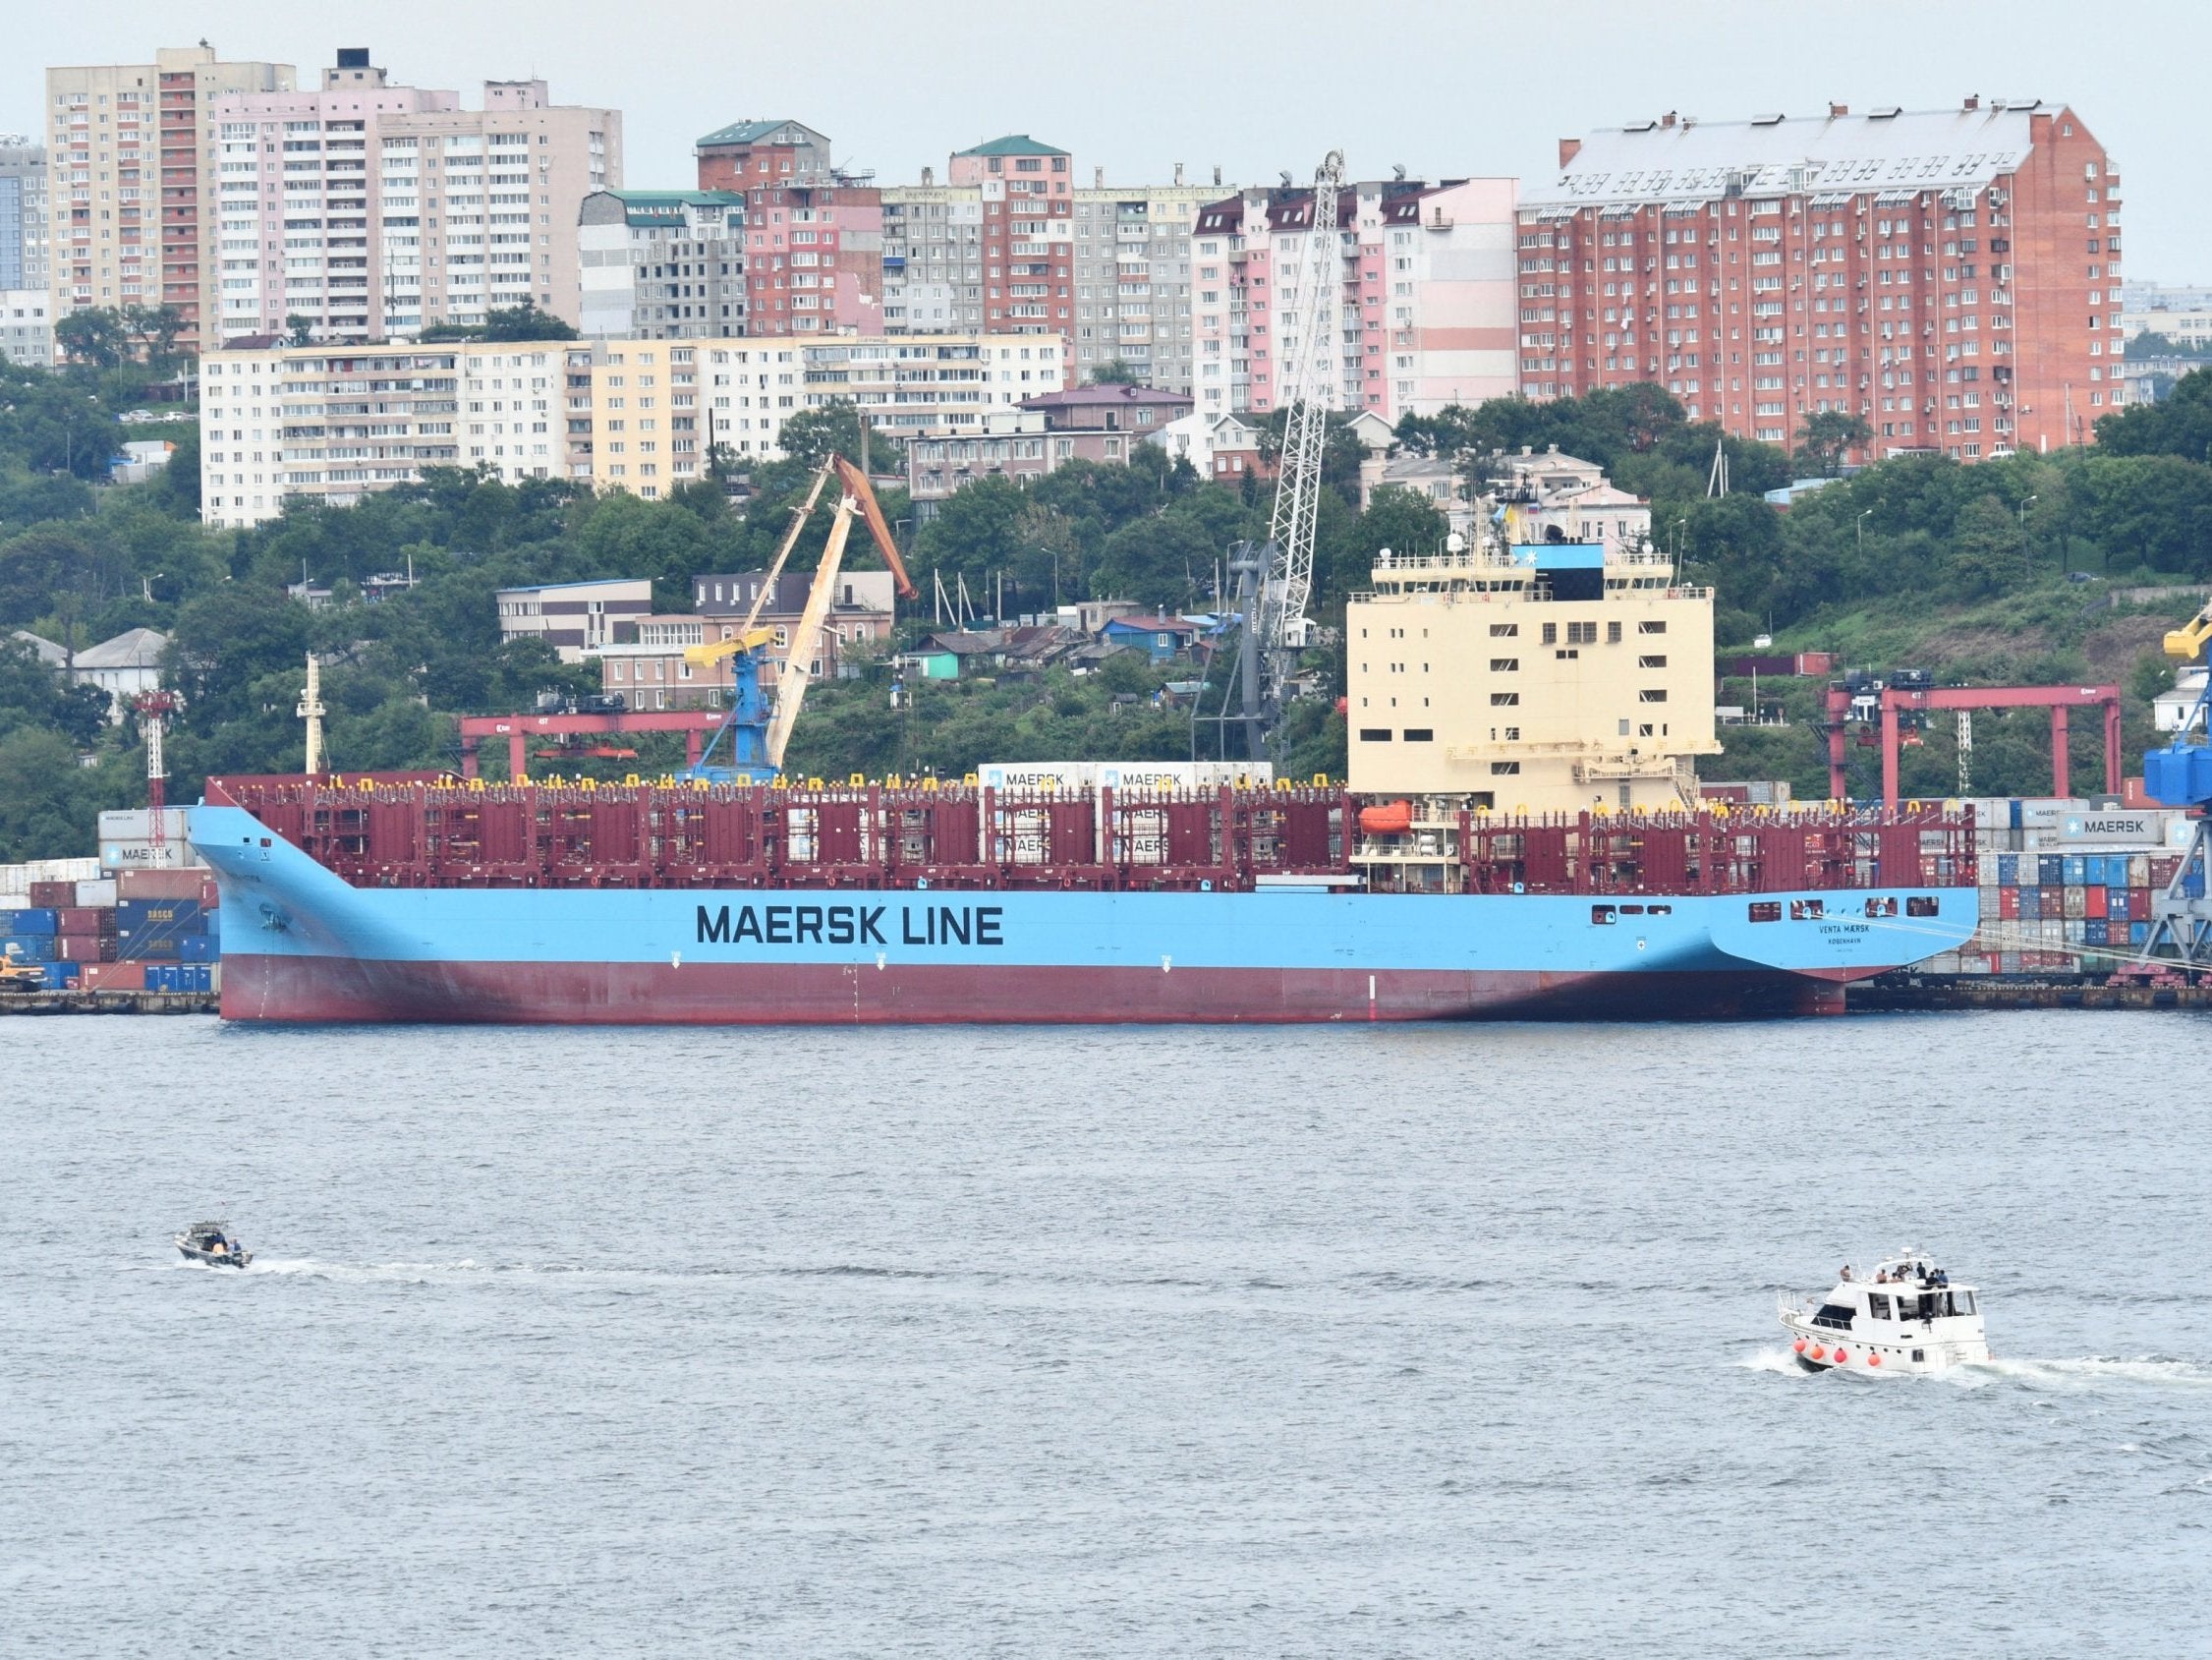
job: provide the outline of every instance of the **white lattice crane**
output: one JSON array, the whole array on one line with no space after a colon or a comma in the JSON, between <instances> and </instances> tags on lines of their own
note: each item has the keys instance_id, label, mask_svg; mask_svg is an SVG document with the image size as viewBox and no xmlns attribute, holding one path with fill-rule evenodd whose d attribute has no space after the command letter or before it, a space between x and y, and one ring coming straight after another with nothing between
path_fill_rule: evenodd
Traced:
<instances>
[{"instance_id":1,"label":"white lattice crane","mask_svg":"<svg viewBox=\"0 0 2212 1660\"><path fill-rule=\"evenodd\" d=\"M1243 622L1236 676L1224 692L1219 723L1242 725L1247 757L1258 759L1280 710L1284 687L1307 641L1327 418L1337 388L1341 251L1336 208L1343 184L1343 153L1332 149L1316 172L1304 249L1295 288L1276 287L1277 339L1287 348L1278 359L1277 406L1282 416L1276 490L1266 544L1236 543L1227 567L1235 579ZM1301 330L1293 346L1281 327L1294 298Z\"/></svg>"},{"instance_id":2,"label":"white lattice crane","mask_svg":"<svg viewBox=\"0 0 2212 1660\"><path fill-rule=\"evenodd\" d=\"M1316 172L1309 225L1296 292L1301 302L1302 327L1287 382L1277 382L1283 419L1276 487L1269 532L1270 555L1258 637L1268 659L1264 669L1267 706L1271 714L1279 703L1282 686L1306 640L1328 410L1334 405L1338 379L1338 305L1342 276L1337 205L1343 182L1343 152L1332 149Z\"/></svg>"}]
</instances>

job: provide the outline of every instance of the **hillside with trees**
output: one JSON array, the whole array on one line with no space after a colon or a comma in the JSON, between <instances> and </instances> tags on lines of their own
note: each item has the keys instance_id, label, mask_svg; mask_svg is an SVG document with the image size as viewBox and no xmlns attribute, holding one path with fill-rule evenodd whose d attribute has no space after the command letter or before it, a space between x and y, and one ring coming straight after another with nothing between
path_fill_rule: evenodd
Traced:
<instances>
[{"instance_id":1,"label":"hillside with trees","mask_svg":"<svg viewBox=\"0 0 2212 1660\"><path fill-rule=\"evenodd\" d=\"M141 624L171 635L170 677L189 703L170 746L174 796L189 799L208 773L295 770L303 741L294 713L308 649L322 656L332 764L346 771L453 765L455 715L521 710L543 688L596 689L595 669L562 664L541 645L500 643L492 595L503 586L613 576L650 576L665 608L688 608L692 576L766 564L822 453L857 454L860 425L849 406L806 413L784 429L795 459L753 468L743 509L714 482L651 501L552 479L513 487L483 473L446 468L347 509L301 503L270 523L235 532L200 525L195 428L119 426L145 393L147 371L127 359L159 344L143 317L121 362L54 372L0 367L0 859L85 850L93 811L142 799L138 732L101 723L95 700L66 694L14 634L26 630L77 650ZM2194 374L2166 403L2106 418L2094 448L1963 466L1930 456L1888 460L1774 507L1760 493L1835 466L1839 433L1807 432L1799 455L1719 434L1652 385L1548 404L1503 400L1401 423L1405 450L1451 457L1472 489L1497 452L1552 445L1607 466L1617 485L1653 499L1655 540L1716 593L1724 652L1770 634L1776 650L1835 650L1851 666L1926 665L1948 678L2031 681L2120 679L2130 687L2130 753L2140 752L2148 695L2168 682L2156 642L2212 575L2212 373ZM917 530L903 491L885 492L925 595L938 575L1020 615L1098 596L1191 611L1219 604L1226 548L1265 532L1267 490L1219 485L1143 450L1131 465L1073 464L1023 488L996 479L965 487ZM889 710L888 670L817 687L793 747L793 766L819 774L965 770L985 759L1186 756L1195 738L1188 709L1158 707L1161 682L1194 672L1114 661L1095 676L921 683L898 716ZM1320 511L1316 620L1336 625L1378 548L1434 546L1446 527L1430 500L1395 489L1357 509L1356 445L1334 435ZM1712 776L1789 776L1803 794L1824 792L1811 682L1762 682L1757 702L1780 705L1792 725L1730 729ZM1282 764L1297 773L1342 769L1336 652L1312 657L1325 697L1293 707ZM2046 786L2033 720L1977 726L1977 788L2034 793ZM180 443L168 473L143 486L100 484L122 437L142 433ZM1945 730L1909 755L1908 787L1940 795L1954 782ZM366 578L411 567L416 586L371 602ZM1716 448L1727 456L1730 494L1707 495ZM303 578L332 597L313 609L286 595ZM824 530L819 514L795 560L811 567ZM1723 702L1751 703L1749 687L1729 684ZM879 468L896 455L879 436L871 456ZM903 632L929 630L927 600Z\"/></svg>"}]
</instances>

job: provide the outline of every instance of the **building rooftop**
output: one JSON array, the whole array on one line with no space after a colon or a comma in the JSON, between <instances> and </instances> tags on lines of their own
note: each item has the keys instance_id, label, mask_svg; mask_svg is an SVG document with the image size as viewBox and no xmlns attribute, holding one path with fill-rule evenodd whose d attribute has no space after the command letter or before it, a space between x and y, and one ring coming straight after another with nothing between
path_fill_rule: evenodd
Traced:
<instances>
[{"instance_id":1,"label":"building rooftop","mask_svg":"<svg viewBox=\"0 0 2212 1660\"><path fill-rule=\"evenodd\" d=\"M2035 100L1973 100L1958 108L1910 112L1889 107L1854 116L1844 111L1814 117L1760 116L1747 121L1712 122L1669 117L1591 133L1549 184L1531 183L1521 207L1556 208L1660 200L1693 206L1726 196L1975 190L2021 165L2030 151L2032 112L2055 113L2058 107Z\"/></svg>"},{"instance_id":2,"label":"building rooftop","mask_svg":"<svg viewBox=\"0 0 2212 1660\"><path fill-rule=\"evenodd\" d=\"M120 668L145 666L157 663L169 643L168 636L150 628L137 627L76 654L73 665L79 669Z\"/></svg>"},{"instance_id":3,"label":"building rooftop","mask_svg":"<svg viewBox=\"0 0 2212 1660\"><path fill-rule=\"evenodd\" d=\"M68 660L69 655L63 646L28 631L19 629L12 632L11 639L28 645L41 662L54 667L64 666Z\"/></svg>"},{"instance_id":4,"label":"building rooftop","mask_svg":"<svg viewBox=\"0 0 2212 1660\"><path fill-rule=\"evenodd\" d=\"M954 153L963 156L984 157L1021 155L1068 156L1069 152L1042 143L1025 135L1009 135Z\"/></svg>"},{"instance_id":5,"label":"building rooftop","mask_svg":"<svg viewBox=\"0 0 2212 1660\"><path fill-rule=\"evenodd\" d=\"M695 141L699 146L765 143L772 137L783 143L801 143L813 142L826 142L824 137L793 119L782 119L739 121L712 132Z\"/></svg>"},{"instance_id":6,"label":"building rooftop","mask_svg":"<svg viewBox=\"0 0 2212 1660\"><path fill-rule=\"evenodd\" d=\"M531 594L597 587L650 587L650 578L626 579L596 579L572 582L563 582L503 588L497 592L502 595Z\"/></svg>"},{"instance_id":7,"label":"building rooftop","mask_svg":"<svg viewBox=\"0 0 2212 1660\"><path fill-rule=\"evenodd\" d=\"M1042 411L1118 403L1133 406L1191 406L1192 394L1126 384L1094 384L1075 388L1037 395L1023 400L1019 407L1026 410Z\"/></svg>"}]
</instances>

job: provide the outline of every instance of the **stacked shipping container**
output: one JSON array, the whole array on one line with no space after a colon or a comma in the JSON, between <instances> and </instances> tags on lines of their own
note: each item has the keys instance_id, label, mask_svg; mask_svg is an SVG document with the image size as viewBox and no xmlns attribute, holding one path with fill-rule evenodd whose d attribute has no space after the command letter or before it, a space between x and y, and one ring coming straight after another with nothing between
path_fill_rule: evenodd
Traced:
<instances>
[{"instance_id":1,"label":"stacked shipping container","mask_svg":"<svg viewBox=\"0 0 2212 1660\"><path fill-rule=\"evenodd\" d=\"M2137 957L2150 939L2153 897L2175 882L2192 826L2184 813L2138 809L2112 810L2076 800L1976 801L1981 927L1966 948L1930 958L1919 966L1923 973L1976 975L2065 975L2103 979ZM2203 879L2191 876L2184 890L2200 893Z\"/></svg>"},{"instance_id":2,"label":"stacked shipping container","mask_svg":"<svg viewBox=\"0 0 2212 1660\"><path fill-rule=\"evenodd\" d=\"M218 897L210 873L198 863L184 837L184 810L168 809L160 844L152 842L150 816L145 810L100 815L101 857L0 868L0 949L13 961L38 964L50 989L207 992L219 990Z\"/></svg>"}]
</instances>

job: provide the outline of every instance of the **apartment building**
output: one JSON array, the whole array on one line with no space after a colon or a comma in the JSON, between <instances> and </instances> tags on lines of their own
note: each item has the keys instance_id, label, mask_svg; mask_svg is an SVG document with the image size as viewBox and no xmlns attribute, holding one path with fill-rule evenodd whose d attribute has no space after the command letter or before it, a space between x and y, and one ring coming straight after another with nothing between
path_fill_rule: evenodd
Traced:
<instances>
[{"instance_id":1,"label":"apartment building","mask_svg":"<svg viewBox=\"0 0 2212 1660\"><path fill-rule=\"evenodd\" d=\"M1967 98L1955 110L1829 109L1824 116L1708 123L1668 116L1560 143L1558 177L1523 200L1518 224L1520 390L1537 398L1644 381L1663 382L1691 415L1743 436L1791 445L1814 413L1860 415L1875 432L1868 454L1942 453L1964 461L2089 440L2097 417L2122 404L2121 183L2106 152L2079 117L2064 104Z\"/></svg>"},{"instance_id":2,"label":"apartment building","mask_svg":"<svg viewBox=\"0 0 2212 1660\"><path fill-rule=\"evenodd\" d=\"M702 137L695 145L700 190L743 192L748 250L745 264L747 332L763 336L882 332L882 198L871 175L839 172L830 163L828 138L793 120L745 120Z\"/></svg>"},{"instance_id":3,"label":"apartment building","mask_svg":"<svg viewBox=\"0 0 2212 1660\"><path fill-rule=\"evenodd\" d=\"M54 366L54 341L48 289L41 287L0 288L0 358L21 366L46 369Z\"/></svg>"},{"instance_id":4,"label":"apartment building","mask_svg":"<svg viewBox=\"0 0 2212 1660\"><path fill-rule=\"evenodd\" d=\"M934 168L923 168L921 186L883 188L880 199L882 329L886 335L984 331L983 194L980 189L936 184Z\"/></svg>"},{"instance_id":5,"label":"apartment building","mask_svg":"<svg viewBox=\"0 0 2212 1660\"><path fill-rule=\"evenodd\" d=\"M591 365L598 349L590 343L469 343L417 346L399 343L336 351L324 346L296 347L264 339L237 342L206 354L201 363L201 517L208 525L245 526L276 518L292 497L349 506L369 492L419 480L423 467L488 467L509 484L535 478L591 477Z\"/></svg>"},{"instance_id":6,"label":"apartment building","mask_svg":"<svg viewBox=\"0 0 2212 1660\"><path fill-rule=\"evenodd\" d=\"M1073 240L1072 157L1066 152L1023 135L1011 135L952 154L947 166L950 185L977 189L983 198L984 333L1069 335L1072 326Z\"/></svg>"},{"instance_id":7,"label":"apartment building","mask_svg":"<svg viewBox=\"0 0 2212 1660\"><path fill-rule=\"evenodd\" d=\"M779 458L781 427L791 416L840 400L855 402L877 429L901 440L925 432L980 430L989 412L1066 385L1067 348L1056 336L1035 339L949 334L900 337L842 335L818 340L740 338L684 342L603 341L590 372L590 416L571 413L572 432L589 420L581 440L590 447L590 476L596 487L653 497L706 475L714 448L721 445L739 463Z\"/></svg>"},{"instance_id":8,"label":"apartment building","mask_svg":"<svg viewBox=\"0 0 2212 1660\"><path fill-rule=\"evenodd\" d=\"M1141 445L1164 432L1192 408L1189 395L1125 384L1086 385L1026 400L1014 410L992 411L980 431L920 437L908 443L908 488L919 522L933 517L938 503L965 486L986 478L1008 478L1024 484L1075 461L1119 465L1137 460ZM1163 466L1169 464L1164 449L1152 452Z\"/></svg>"},{"instance_id":9,"label":"apartment building","mask_svg":"<svg viewBox=\"0 0 2212 1660\"><path fill-rule=\"evenodd\" d=\"M585 199L578 217L582 333L594 337L663 339L728 337L745 332L744 197L734 192L618 190L597 192Z\"/></svg>"},{"instance_id":10,"label":"apartment building","mask_svg":"<svg viewBox=\"0 0 2212 1660\"><path fill-rule=\"evenodd\" d=\"M482 323L486 311L530 304L580 324L579 216L585 197L621 183L621 115L611 110L553 104L544 81L486 82L480 110L463 109L458 92L394 86L364 48L345 48L316 88L229 93L214 100L220 146L221 327L225 337L280 333L302 325L325 345L409 338L433 322Z\"/></svg>"},{"instance_id":11,"label":"apartment building","mask_svg":"<svg viewBox=\"0 0 2212 1660\"><path fill-rule=\"evenodd\" d=\"M46 313L43 291L48 287L48 186L45 148L29 137L0 137L0 290L41 290L40 314Z\"/></svg>"},{"instance_id":12,"label":"apartment building","mask_svg":"<svg viewBox=\"0 0 2212 1660\"><path fill-rule=\"evenodd\" d=\"M1075 312L1073 370L1079 380L1114 360L1125 363L1145 385L1188 395L1192 390L1192 235L1200 209L1220 198L1221 178L1217 168L1210 186L1187 186L1179 163L1171 185L1108 189L1099 168L1092 186L1073 195Z\"/></svg>"},{"instance_id":13,"label":"apartment building","mask_svg":"<svg viewBox=\"0 0 2212 1660\"><path fill-rule=\"evenodd\" d=\"M185 318L178 345L190 353L221 337L216 324L214 281L220 261L215 102L228 94L288 90L296 84L293 66L260 62L224 62L205 44L158 50L151 64L57 67L46 70L48 176L48 282L55 320L77 309L170 305Z\"/></svg>"},{"instance_id":14,"label":"apartment building","mask_svg":"<svg viewBox=\"0 0 2212 1660\"><path fill-rule=\"evenodd\" d=\"M1331 312L1328 377L1336 408L1373 413L1385 421L1509 394L1513 386L1513 248L1516 185L1509 179L1473 179L1429 183L1399 178L1347 184L1338 195L1339 279L1319 302ZM1193 235L1193 388L1199 414L1268 413L1282 406L1316 309L1316 298L1300 292L1315 200L1311 186L1249 190L1200 209Z\"/></svg>"}]
</instances>

